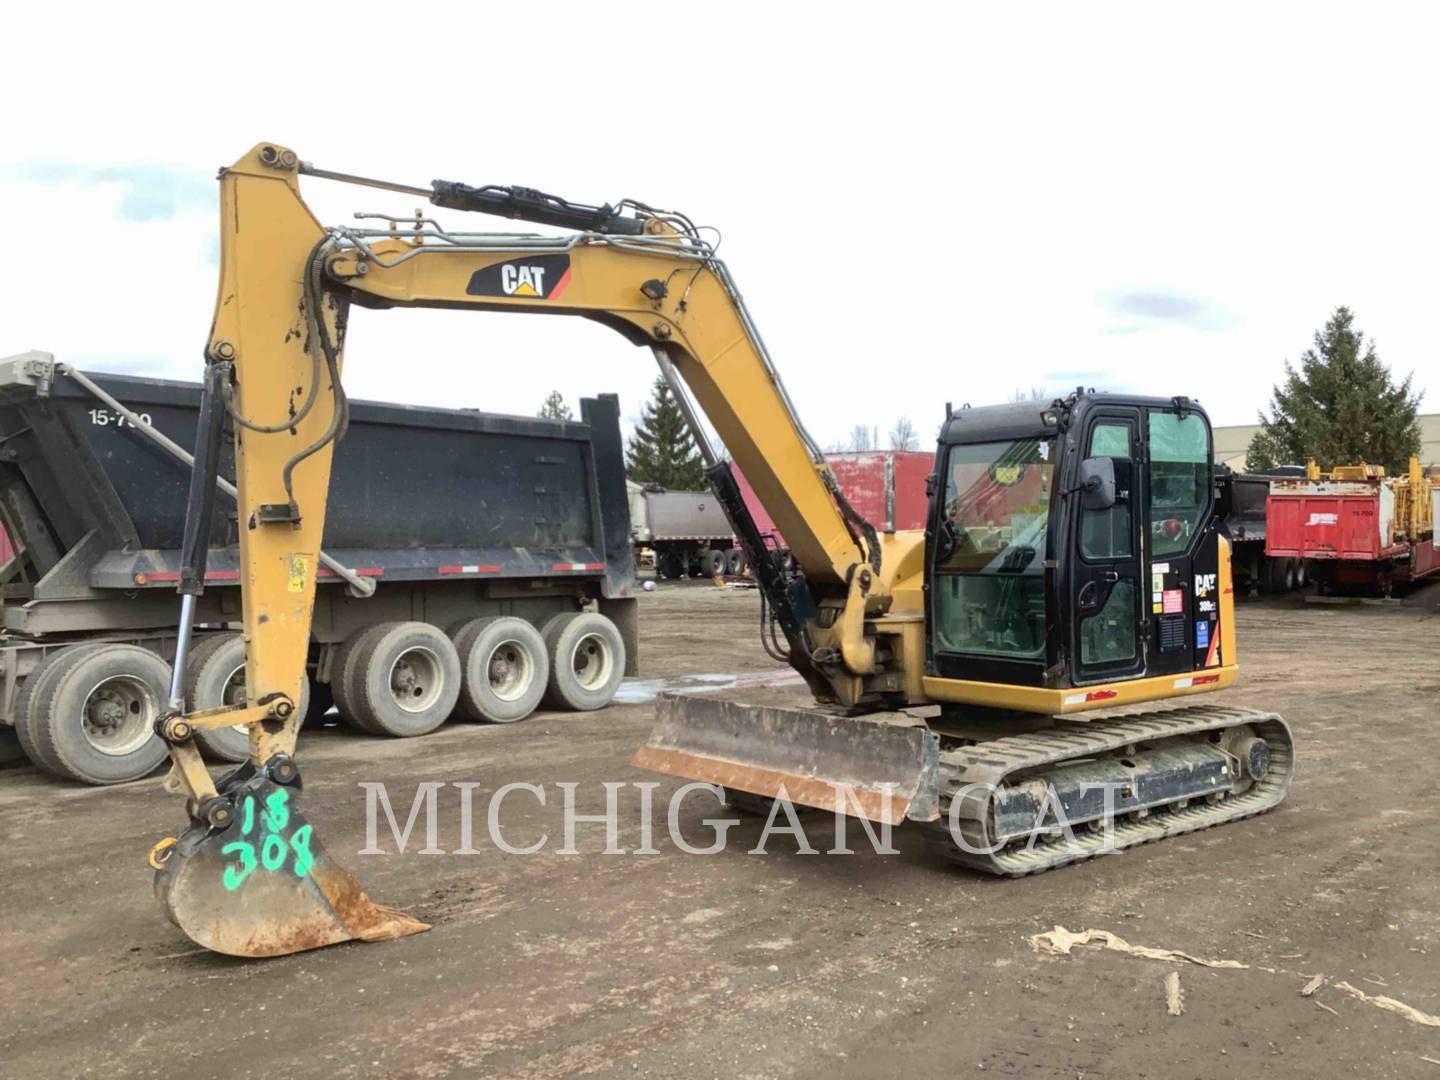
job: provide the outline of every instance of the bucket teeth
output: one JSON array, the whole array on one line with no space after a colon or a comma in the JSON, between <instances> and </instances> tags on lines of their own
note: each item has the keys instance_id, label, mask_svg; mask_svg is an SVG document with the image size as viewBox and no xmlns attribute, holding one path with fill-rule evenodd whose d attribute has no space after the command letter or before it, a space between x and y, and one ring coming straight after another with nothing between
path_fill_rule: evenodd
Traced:
<instances>
[{"instance_id":1,"label":"bucket teeth","mask_svg":"<svg viewBox=\"0 0 1440 1080\"><path fill-rule=\"evenodd\" d=\"M160 854L154 887L168 917L197 944L224 954L246 957L280 956L350 940L382 941L422 932L430 927L400 911L372 902L353 875L335 863L297 806L298 784L280 785L264 769L224 787L233 812L223 829L196 822Z\"/></svg>"}]
</instances>

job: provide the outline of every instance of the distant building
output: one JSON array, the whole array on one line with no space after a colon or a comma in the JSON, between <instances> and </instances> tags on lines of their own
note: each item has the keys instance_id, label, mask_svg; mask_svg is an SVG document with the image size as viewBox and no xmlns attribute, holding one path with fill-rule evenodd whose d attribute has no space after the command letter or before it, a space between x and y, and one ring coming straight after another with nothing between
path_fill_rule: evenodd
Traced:
<instances>
[{"instance_id":1,"label":"distant building","mask_svg":"<svg viewBox=\"0 0 1440 1080\"><path fill-rule=\"evenodd\" d=\"M1259 424L1218 427L1214 429L1214 455L1217 463L1224 464L1238 471L1244 471L1249 446L1254 436L1260 429ZM1440 464L1440 413L1419 415L1421 436L1420 462L1426 466ZM1305 462L1286 463L1301 465Z\"/></svg>"}]
</instances>

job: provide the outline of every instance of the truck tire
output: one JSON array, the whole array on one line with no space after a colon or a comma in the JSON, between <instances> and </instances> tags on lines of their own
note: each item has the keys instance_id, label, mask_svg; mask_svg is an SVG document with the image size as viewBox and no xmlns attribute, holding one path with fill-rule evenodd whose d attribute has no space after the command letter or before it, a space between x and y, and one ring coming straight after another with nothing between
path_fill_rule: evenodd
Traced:
<instances>
[{"instance_id":1,"label":"truck tire","mask_svg":"<svg viewBox=\"0 0 1440 1080\"><path fill-rule=\"evenodd\" d=\"M73 658L78 651L98 648L98 644L75 644L47 653L23 680L16 694L14 710L14 718L16 735L23 751L33 764L55 774L57 769L43 761L30 720L33 700L40 692L45 681L52 676L58 665Z\"/></svg>"},{"instance_id":2,"label":"truck tire","mask_svg":"<svg viewBox=\"0 0 1440 1080\"><path fill-rule=\"evenodd\" d=\"M659 555L657 562L657 574L661 579L677 580L685 576L686 566L684 558L679 554L673 551L666 551Z\"/></svg>"},{"instance_id":3,"label":"truck tire","mask_svg":"<svg viewBox=\"0 0 1440 1080\"><path fill-rule=\"evenodd\" d=\"M185 700L189 709L198 710L244 704L246 700L246 660L243 636L237 633L208 634L192 647L186 666L186 675L183 683ZM228 762L240 762L249 758L249 733L244 725L237 725L227 728L195 732L195 741L203 753L211 759ZM302 727L308 714L310 687L307 677L297 709Z\"/></svg>"},{"instance_id":4,"label":"truck tire","mask_svg":"<svg viewBox=\"0 0 1440 1080\"><path fill-rule=\"evenodd\" d=\"M727 554L727 571L730 576L737 577L743 574L747 566L747 562L744 551L739 548L731 548Z\"/></svg>"},{"instance_id":5,"label":"truck tire","mask_svg":"<svg viewBox=\"0 0 1440 1080\"><path fill-rule=\"evenodd\" d=\"M216 633L200 638L192 644L187 661L183 687L187 709L198 710L245 703L245 655L243 637L236 633ZM207 731L196 731L194 740L207 757L230 762L244 761L248 755L248 732L243 726Z\"/></svg>"},{"instance_id":6,"label":"truck tire","mask_svg":"<svg viewBox=\"0 0 1440 1080\"><path fill-rule=\"evenodd\" d=\"M154 771L169 756L165 746L153 729L155 721L167 704L171 667L149 650L131 644L111 643L62 649L62 657L41 676L27 700L26 724L40 765L59 775L96 785L116 784L141 778Z\"/></svg>"},{"instance_id":7,"label":"truck tire","mask_svg":"<svg viewBox=\"0 0 1440 1080\"><path fill-rule=\"evenodd\" d=\"M1295 588L1302 590L1306 588L1309 582L1308 565L1306 560L1298 558L1295 562L1295 572L1294 576L1295 584Z\"/></svg>"},{"instance_id":8,"label":"truck tire","mask_svg":"<svg viewBox=\"0 0 1440 1080\"><path fill-rule=\"evenodd\" d=\"M543 699L549 681L549 660L545 641L537 629L524 619L510 616L477 618L465 624L454 637L460 659L462 675L459 703L462 713L473 720L494 723L512 723L528 717Z\"/></svg>"},{"instance_id":9,"label":"truck tire","mask_svg":"<svg viewBox=\"0 0 1440 1080\"><path fill-rule=\"evenodd\" d=\"M1264 591L1271 594L1282 594L1287 591L1287 568L1290 560L1266 557L1264 569Z\"/></svg>"},{"instance_id":10,"label":"truck tire","mask_svg":"<svg viewBox=\"0 0 1440 1080\"><path fill-rule=\"evenodd\" d=\"M713 548L708 550L702 558L702 566L707 577L722 577L726 574L728 567L728 559L725 550Z\"/></svg>"},{"instance_id":11,"label":"truck tire","mask_svg":"<svg viewBox=\"0 0 1440 1080\"><path fill-rule=\"evenodd\" d=\"M607 706L613 698L623 677L626 660L625 646L618 629L610 619L597 613L575 612L557 615L547 622L542 632L546 647L550 671L545 701L550 707L584 711L596 710Z\"/></svg>"},{"instance_id":12,"label":"truck tire","mask_svg":"<svg viewBox=\"0 0 1440 1080\"><path fill-rule=\"evenodd\" d=\"M357 630L338 646L331 658L330 669L330 685L333 698L343 722L352 729L368 734L377 735L383 733L368 727L355 705L351 692L356 685L356 664L360 650L369 636L389 624L376 624Z\"/></svg>"},{"instance_id":13,"label":"truck tire","mask_svg":"<svg viewBox=\"0 0 1440 1080\"><path fill-rule=\"evenodd\" d=\"M379 624L366 634L356 653L345 691L356 718L364 728L395 737L417 737L435 730L448 719L458 703L461 686L461 665L454 643L438 628L425 622L396 622Z\"/></svg>"}]
</instances>

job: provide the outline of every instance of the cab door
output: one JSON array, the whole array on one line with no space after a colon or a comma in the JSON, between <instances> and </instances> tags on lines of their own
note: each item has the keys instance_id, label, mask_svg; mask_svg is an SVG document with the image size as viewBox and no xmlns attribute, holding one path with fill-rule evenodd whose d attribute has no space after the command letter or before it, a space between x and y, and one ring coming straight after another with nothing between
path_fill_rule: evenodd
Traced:
<instances>
[{"instance_id":1,"label":"cab door","mask_svg":"<svg viewBox=\"0 0 1440 1080\"><path fill-rule=\"evenodd\" d=\"M1148 549L1148 631L1151 675L1177 674L1218 663L1234 643L1219 643L1218 603L1219 593L1213 520L1213 480L1211 433L1207 419L1196 410L1147 408L1145 430L1143 517Z\"/></svg>"},{"instance_id":2,"label":"cab door","mask_svg":"<svg viewBox=\"0 0 1440 1080\"><path fill-rule=\"evenodd\" d=\"M1072 622L1071 648L1077 685L1131 677L1145 669L1145 648L1141 566L1143 561L1139 481L1141 418L1138 409L1110 406L1087 415L1081 457L1109 457L1115 465L1115 504L1103 510L1080 509L1075 517L1070 579Z\"/></svg>"}]
</instances>

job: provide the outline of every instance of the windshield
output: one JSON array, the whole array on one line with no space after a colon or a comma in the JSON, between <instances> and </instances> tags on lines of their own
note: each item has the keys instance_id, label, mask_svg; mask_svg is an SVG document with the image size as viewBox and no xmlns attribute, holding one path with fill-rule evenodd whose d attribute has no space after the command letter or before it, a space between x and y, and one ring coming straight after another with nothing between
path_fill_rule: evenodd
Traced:
<instances>
[{"instance_id":1,"label":"windshield","mask_svg":"<svg viewBox=\"0 0 1440 1080\"><path fill-rule=\"evenodd\" d=\"M1044 564L1049 510L1052 496L1054 441L1050 438L1031 438L952 447L945 468L946 487L935 560L935 635L937 650L1029 659L1043 656L1045 643Z\"/></svg>"}]
</instances>

